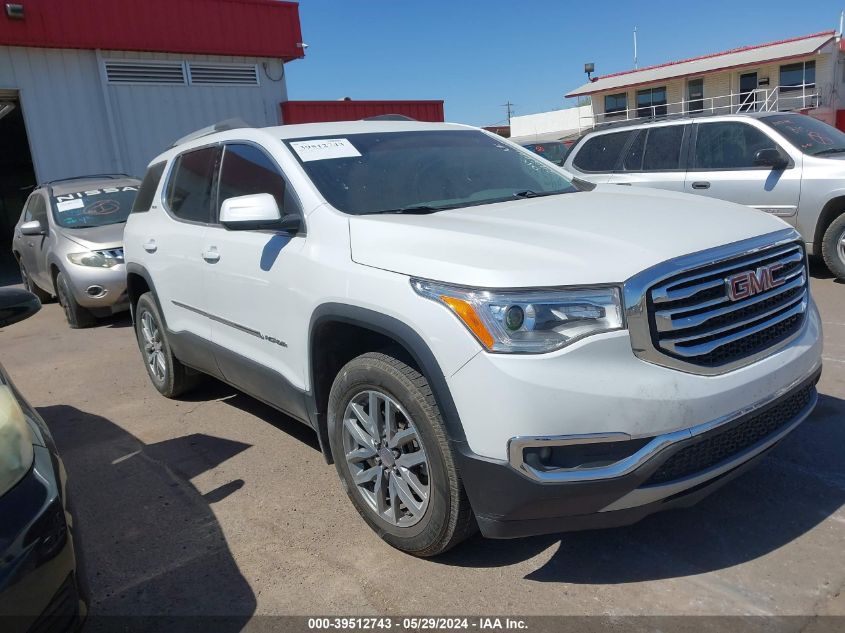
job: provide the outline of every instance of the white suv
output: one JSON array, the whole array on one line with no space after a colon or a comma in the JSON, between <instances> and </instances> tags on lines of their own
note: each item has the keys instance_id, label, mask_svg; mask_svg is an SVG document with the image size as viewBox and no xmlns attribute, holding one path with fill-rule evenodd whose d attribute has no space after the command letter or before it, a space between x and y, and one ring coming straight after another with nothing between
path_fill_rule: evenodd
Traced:
<instances>
[{"instance_id":1,"label":"white suv","mask_svg":"<svg viewBox=\"0 0 845 633\"><path fill-rule=\"evenodd\" d=\"M809 293L804 245L796 231L777 218L738 205L675 193L587 185L541 158L492 134L467 126L408 122L344 122L216 132L180 143L152 161L125 230L128 287L139 345L152 382L163 395L173 398L210 373L312 427L358 511L383 540L421 557L442 552L479 528L485 536L501 538L632 523L659 509L690 505L747 468L802 421L814 407L821 360L820 319Z\"/></svg>"}]
</instances>

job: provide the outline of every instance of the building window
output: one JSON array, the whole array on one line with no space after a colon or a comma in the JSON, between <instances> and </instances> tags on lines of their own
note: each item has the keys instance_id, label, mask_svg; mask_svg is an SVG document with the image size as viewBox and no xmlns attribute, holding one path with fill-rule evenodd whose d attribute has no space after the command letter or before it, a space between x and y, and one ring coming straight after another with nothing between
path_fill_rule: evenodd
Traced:
<instances>
[{"instance_id":1,"label":"building window","mask_svg":"<svg viewBox=\"0 0 845 633\"><path fill-rule=\"evenodd\" d=\"M784 65L780 66L779 95L779 109L784 110L811 107L815 104L815 72L816 68L815 61L810 61Z\"/></svg>"},{"instance_id":2,"label":"building window","mask_svg":"<svg viewBox=\"0 0 845 633\"><path fill-rule=\"evenodd\" d=\"M619 93L617 94L605 95L604 99L605 111L605 115L618 115L627 111L627 93Z\"/></svg>"},{"instance_id":3,"label":"building window","mask_svg":"<svg viewBox=\"0 0 845 633\"><path fill-rule=\"evenodd\" d=\"M687 112L692 113L702 112L704 103L703 98L703 78L689 80L687 83L687 97L688 101L687 108Z\"/></svg>"},{"instance_id":4,"label":"building window","mask_svg":"<svg viewBox=\"0 0 845 633\"><path fill-rule=\"evenodd\" d=\"M667 113L666 86L653 88L637 91L637 117L648 117L665 116Z\"/></svg>"}]
</instances>

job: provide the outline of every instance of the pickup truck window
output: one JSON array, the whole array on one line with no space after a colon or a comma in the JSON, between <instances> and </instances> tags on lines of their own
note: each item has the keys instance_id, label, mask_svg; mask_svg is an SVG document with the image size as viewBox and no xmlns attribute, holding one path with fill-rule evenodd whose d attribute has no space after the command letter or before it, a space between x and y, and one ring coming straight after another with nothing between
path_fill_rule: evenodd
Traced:
<instances>
[{"instance_id":1,"label":"pickup truck window","mask_svg":"<svg viewBox=\"0 0 845 633\"><path fill-rule=\"evenodd\" d=\"M823 122L806 115L786 115L765 116L762 121L776 130L801 151L810 155L821 156L845 153L845 133Z\"/></svg>"},{"instance_id":2,"label":"pickup truck window","mask_svg":"<svg viewBox=\"0 0 845 633\"><path fill-rule=\"evenodd\" d=\"M332 206L343 212L356 215L374 213L405 212L432 212L445 209L481 205L524 198L578 191L564 174L546 160L479 131L469 130L417 131L353 134L329 138L286 139L288 146L318 190Z\"/></svg>"}]
</instances>

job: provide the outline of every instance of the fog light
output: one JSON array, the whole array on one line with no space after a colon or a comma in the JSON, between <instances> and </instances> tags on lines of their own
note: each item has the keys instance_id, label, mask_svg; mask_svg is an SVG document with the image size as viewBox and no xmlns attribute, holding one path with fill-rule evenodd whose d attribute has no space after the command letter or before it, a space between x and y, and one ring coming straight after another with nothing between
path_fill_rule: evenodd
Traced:
<instances>
[{"instance_id":1,"label":"fog light","mask_svg":"<svg viewBox=\"0 0 845 633\"><path fill-rule=\"evenodd\" d=\"M106 294L106 290L101 286L97 285L93 285L88 287L86 291L88 295L94 298L102 297Z\"/></svg>"}]
</instances>

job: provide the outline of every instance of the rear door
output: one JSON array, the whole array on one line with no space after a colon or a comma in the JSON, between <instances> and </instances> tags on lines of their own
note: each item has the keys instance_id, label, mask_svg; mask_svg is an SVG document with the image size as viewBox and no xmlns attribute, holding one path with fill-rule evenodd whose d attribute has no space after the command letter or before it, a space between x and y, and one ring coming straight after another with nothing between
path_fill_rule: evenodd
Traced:
<instances>
[{"instance_id":1,"label":"rear door","mask_svg":"<svg viewBox=\"0 0 845 633\"><path fill-rule=\"evenodd\" d=\"M629 144L619 168L608 181L613 184L623 184L671 190L682 192L684 190L687 137L692 126L688 124L674 124L647 127L639 130L636 137Z\"/></svg>"},{"instance_id":2,"label":"rear door","mask_svg":"<svg viewBox=\"0 0 845 633\"><path fill-rule=\"evenodd\" d=\"M762 129L745 121L713 121L696 123L689 169L686 174L684 190L689 193L717 198L757 208L781 217L795 225L801 182L801 156L793 156ZM755 165L755 156L758 150L775 147L791 159L788 167L780 169Z\"/></svg>"}]
</instances>

